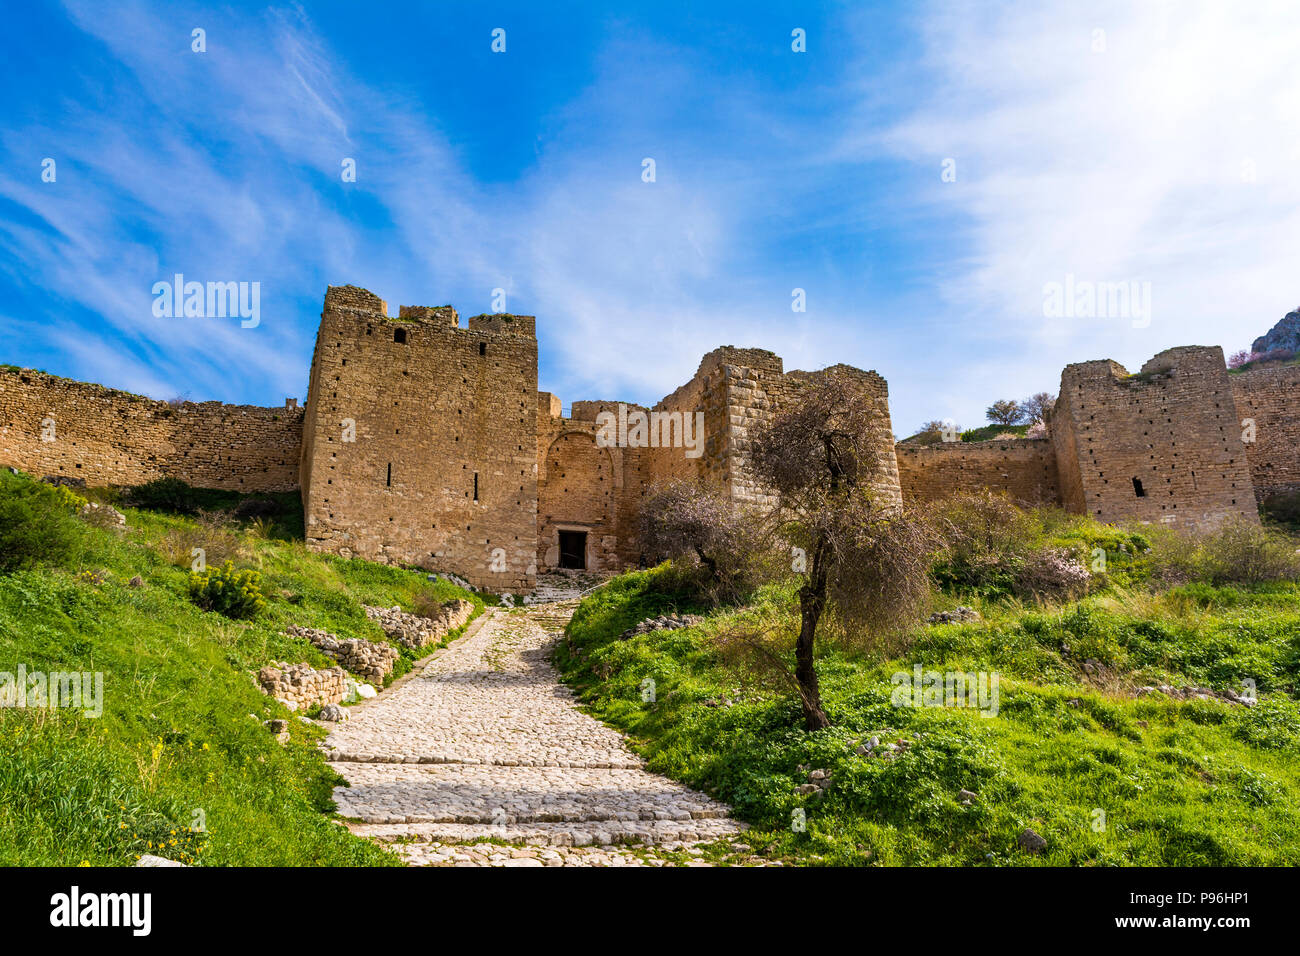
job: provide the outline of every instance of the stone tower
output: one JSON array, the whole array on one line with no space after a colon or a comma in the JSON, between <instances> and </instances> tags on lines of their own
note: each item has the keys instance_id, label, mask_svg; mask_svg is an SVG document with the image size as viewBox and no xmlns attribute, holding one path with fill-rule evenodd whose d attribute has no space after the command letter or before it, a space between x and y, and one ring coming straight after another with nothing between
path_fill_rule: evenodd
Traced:
<instances>
[{"instance_id":1,"label":"stone tower","mask_svg":"<svg viewBox=\"0 0 1300 956\"><path fill-rule=\"evenodd\" d=\"M463 328L453 307L401 307L397 318L388 317L386 302L364 289L345 286L328 288L312 362L303 430L300 477L308 545L334 554L459 573L475 585L500 592L532 589L536 572L537 462L537 344L533 317L502 314L472 316Z\"/></svg>"},{"instance_id":2,"label":"stone tower","mask_svg":"<svg viewBox=\"0 0 1300 956\"><path fill-rule=\"evenodd\" d=\"M1105 523L1129 518L1178 526L1211 527L1235 516L1258 522L1253 484L1222 348L1189 346L1169 349L1155 356L1133 375L1116 362L1104 360L1069 365L1063 370L1059 397L1049 422L1057 459L1062 503L1068 510L1089 514Z\"/></svg>"}]
</instances>

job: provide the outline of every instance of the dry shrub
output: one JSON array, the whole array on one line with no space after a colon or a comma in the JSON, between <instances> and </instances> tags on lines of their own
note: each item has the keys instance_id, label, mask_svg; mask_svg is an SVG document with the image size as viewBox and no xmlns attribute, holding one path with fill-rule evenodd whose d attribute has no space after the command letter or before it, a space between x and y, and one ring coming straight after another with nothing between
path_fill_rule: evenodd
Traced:
<instances>
[{"instance_id":1,"label":"dry shrub","mask_svg":"<svg viewBox=\"0 0 1300 956\"><path fill-rule=\"evenodd\" d=\"M195 559L193 552L196 548L204 550L205 563L210 566L219 566L228 561L237 562L249 558L249 550L245 542L237 532L235 522L228 513L200 511L196 517L182 525L167 528L157 547L173 566L189 568Z\"/></svg>"},{"instance_id":2,"label":"dry shrub","mask_svg":"<svg viewBox=\"0 0 1300 956\"><path fill-rule=\"evenodd\" d=\"M716 604L742 602L757 585L779 573L779 559L773 551L774 539L765 516L750 508L738 506L719 487L705 482L677 481L655 489L642 509L641 536L644 557L651 563L672 559L674 585Z\"/></svg>"},{"instance_id":3,"label":"dry shrub","mask_svg":"<svg viewBox=\"0 0 1300 956\"><path fill-rule=\"evenodd\" d=\"M929 568L938 539L930 522L915 512L883 513L863 509L855 521L843 521L838 534L830 536L839 557L829 585L828 635L842 646L858 649L899 650L904 633L918 621L932 596Z\"/></svg>"},{"instance_id":4,"label":"dry shrub","mask_svg":"<svg viewBox=\"0 0 1300 956\"><path fill-rule=\"evenodd\" d=\"M1093 582L1092 575L1073 550L1047 545L1042 515L1021 509L1007 497L987 490L953 497L940 504L935 520L936 528L944 543L933 574L942 586L992 597L1012 596L1023 599L1062 601L1076 599L1087 594Z\"/></svg>"},{"instance_id":5,"label":"dry shrub","mask_svg":"<svg viewBox=\"0 0 1300 956\"><path fill-rule=\"evenodd\" d=\"M1204 581L1217 586L1230 584L1253 585L1274 581L1300 579L1300 556L1293 538L1245 519L1236 519L1210 531L1198 531L1161 529L1153 533L1152 563L1155 574L1167 583L1180 584L1192 581Z\"/></svg>"},{"instance_id":6,"label":"dry shrub","mask_svg":"<svg viewBox=\"0 0 1300 956\"><path fill-rule=\"evenodd\" d=\"M436 617L441 611L442 603L431 590L421 590L412 601L413 612L416 616L429 618Z\"/></svg>"}]
</instances>

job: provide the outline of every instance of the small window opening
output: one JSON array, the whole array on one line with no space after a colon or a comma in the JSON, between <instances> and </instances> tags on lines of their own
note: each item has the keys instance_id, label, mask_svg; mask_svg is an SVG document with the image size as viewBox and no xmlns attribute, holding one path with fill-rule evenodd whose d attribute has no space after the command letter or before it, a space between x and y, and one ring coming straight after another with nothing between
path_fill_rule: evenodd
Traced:
<instances>
[{"instance_id":1,"label":"small window opening","mask_svg":"<svg viewBox=\"0 0 1300 956\"><path fill-rule=\"evenodd\" d=\"M397 328L394 332L394 343L406 343L406 330L403 328Z\"/></svg>"},{"instance_id":2,"label":"small window opening","mask_svg":"<svg viewBox=\"0 0 1300 956\"><path fill-rule=\"evenodd\" d=\"M480 356L486 356L486 343L480 341L479 346L479 352Z\"/></svg>"},{"instance_id":3,"label":"small window opening","mask_svg":"<svg viewBox=\"0 0 1300 956\"><path fill-rule=\"evenodd\" d=\"M387 475L386 482L387 486L391 487L392 481L392 468L391 463L388 463L387 468Z\"/></svg>"},{"instance_id":4,"label":"small window opening","mask_svg":"<svg viewBox=\"0 0 1300 956\"><path fill-rule=\"evenodd\" d=\"M1146 496L1141 480L1135 476L1132 480L1136 497L1141 498Z\"/></svg>"},{"instance_id":5,"label":"small window opening","mask_svg":"<svg viewBox=\"0 0 1300 956\"><path fill-rule=\"evenodd\" d=\"M479 500L478 481L479 476L476 471L473 476L473 500L477 502Z\"/></svg>"}]
</instances>

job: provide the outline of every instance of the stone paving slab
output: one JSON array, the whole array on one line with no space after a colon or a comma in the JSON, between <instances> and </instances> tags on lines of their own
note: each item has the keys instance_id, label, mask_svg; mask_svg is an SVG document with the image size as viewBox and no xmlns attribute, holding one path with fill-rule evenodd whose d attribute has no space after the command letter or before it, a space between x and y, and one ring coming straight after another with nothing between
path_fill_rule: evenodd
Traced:
<instances>
[{"instance_id":1,"label":"stone paving slab","mask_svg":"<svg viewBox=\"0 0 1300 956\"><path fill-rule=\"evenodd\" d=\"M354 834L383 842L410 840L422 842L466 842L487 838L518 844L531 845L575 846L628 844L637 843L649 845L667 843L691 844L714 841L740 833L744 827L729 818L702 820L672 821L588 821L507 825L501 826L479 823L425 823L353 824L348 827Z\"/></svg>"},{"instance_id":2,"label":"stone paving slab","mask_svg":"<svg viewBox=\"0 0 1300 956\"><path fill-rule=\"evenodd\" d=\"M339 814L368 823L488 823L501 824L611 820L619 821L712 819L727 816L727 807L690 789L636 769L549 768L521 768L460 764L425 765L332 763L353 785L337 792Z\"/></svg>"},{"instance_id":3,"label":"stone paving slab","mask_svg":"<svg viewBox=\"0 0 1300 956\"><path fill-rule=\"evenodd\" d=\"M544 846L513 847L487 843L465 844L446 844L434 842L396 845L394 849L412 866L457 867L712 867L712 862L700 858L702 850L682 844L667 844L650 847L592 846L582 847ZM753 857L743 845L736 845L726 860L732 865L780 866L782 864Z\"/></svg>"},{"instance_id":4,"label":"stone paving slab","mask_svg":"<svg viewBox=\"0 0 1300 956\"><path fill-rule=\"evenodd\" d=\"M561 685L548 657L553 637L523 611L497 611L475 633L452 644L426 666L421 674L388 695L373 701L328 737L327 754L332 761L403 763L448 763L631 769L643 764L626 746L621 734L576 710L570 689Z\"/></svg>"}]
</instances>

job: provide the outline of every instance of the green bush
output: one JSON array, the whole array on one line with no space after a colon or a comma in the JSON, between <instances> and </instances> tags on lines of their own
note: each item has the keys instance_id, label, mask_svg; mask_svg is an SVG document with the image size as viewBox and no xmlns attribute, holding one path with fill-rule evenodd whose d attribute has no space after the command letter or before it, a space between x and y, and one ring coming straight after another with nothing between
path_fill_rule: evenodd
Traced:
<instances>
[{"instance_id":1,"label":"green bush","mask_svg":"<svg viewBox=\"0 0 1300 956\"><path fill-rule=\"evenodd\" d=\"M1227 524L1211 535L1205 543L1205 559L1201 568L1206 579L1217 585L1232 583L1251 585L1300 577L1300 560L1297 555L1294 542L1257 524L1243 520Z\"/></svg>"},{"instance_id":2,"label":"green bush","mask_svg":"<svg viewBox=\"0 0 1300 956\"><path fill-rule=\"evenodd\" d=\"M1023 510L1006 497L988 491L951 498L940 506L936 521L944 545L931 571L937 583L946 589L992 597L1012 596L1034 600L1058 600L1083 596L1094 586L1089 570L1079 559L1084 549L1078 540L1064 541L1058 546L1046 546L1043 519L1039 514Z\"/></svg>"},{"instance_id":3,"label":"green bush","mask_svg":"<svg viewBox=\"0 0 1300 956\"><path fill-rule=\"evenodd\" d=\"M56 564L70 563L82 544L82 530L74 515L72 499L77 497L63 488L56 488L4 470L0 475L0 572L9 572L41 563Z\"/></svg>"},{"instance_id":4,"label":"green bush","mask_svg":"<svg viewBox=\"0 0 1300 956\"><path fill-rule=\"evenodd\" d=\"M186 515L193 514L198 508L198 499L195 489L182 480L169 477L163 477L131 488L126 498L132 506L148 510Z\"/></svg>"},{"instance_id":5,"label":"green bush","mask_svg":"<svg viewBox=\"0 0 1300 956\"><path fill-rule=\"evenodd\" d=\"M236 569L232 562L228 561L218 567L209 569L201 573L190 573L189 592L194 603L205 610L214 611L232 619L252 618L266 608L266 601L262 597L260 575L257 571Z\"/></svg>"},{"instance_id":6,"label":"green bush","mask_svg":"<svg viewBox=\"0 0 1300 956\"><path fill-rule=\"evenodd\" d=\"M1290 492L1271 495L1262 502L1262 510L1266 517L1278 522L1300 528L1300 492Z\"/></svg>"}]
</instances>

